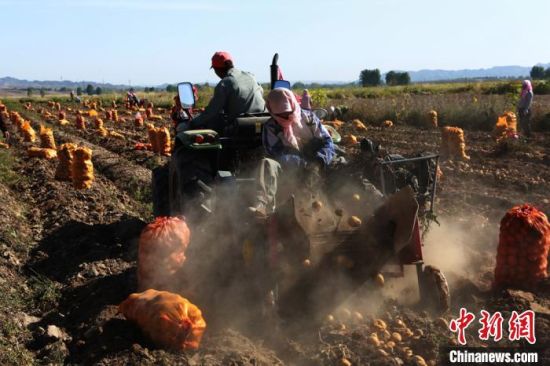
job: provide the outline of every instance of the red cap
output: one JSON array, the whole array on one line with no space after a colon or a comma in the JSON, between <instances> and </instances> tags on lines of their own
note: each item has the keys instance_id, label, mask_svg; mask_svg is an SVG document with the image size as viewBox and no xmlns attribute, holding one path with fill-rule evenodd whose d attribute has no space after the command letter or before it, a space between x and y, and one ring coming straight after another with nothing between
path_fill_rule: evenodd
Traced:
<instances>
[{"instance_id":1,"label":"red cap","mask_svg":"<svg viewBox=\"0 0 550 366\"><path fill-rule=\"evenodd\" d=\"M212 68L221 68L225 67L225 62L228 61L233 61L233 60L231 56L228 52L222 51L217 51L212 57Z\"/></svg>"}]
</instances>

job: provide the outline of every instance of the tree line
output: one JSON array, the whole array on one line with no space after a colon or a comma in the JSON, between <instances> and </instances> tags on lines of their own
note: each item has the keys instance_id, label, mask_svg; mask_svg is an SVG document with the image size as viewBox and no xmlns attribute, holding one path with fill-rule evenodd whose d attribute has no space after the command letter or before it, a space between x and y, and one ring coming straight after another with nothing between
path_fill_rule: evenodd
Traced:
<instances>
[{"instance_id":1,"label":"tree line","mask_svg":"<svg viewBox=\"0 0 550 366\"><path fill-rule=\"evenodd\" d=\"M540 66L533 66L530 72L531 79L536 80L541 80L543 79L550 80L550 67L544 69L544 67Z\"/></svg>"},{"instance_id":2,"label":"tree line","mask_svg":"<svg viewBox=\"0 0 550 366\"><path fill-rule=\"evenodd\" d=\"M359 81L362 86L377 86L382 85L382 79L381 74L379 69L365 69L360 72ZM407 72L389 71L385 76L385 84L389 86L402 85L408 85L411 81L409 73Z\"/></svg>"}]
</instances>

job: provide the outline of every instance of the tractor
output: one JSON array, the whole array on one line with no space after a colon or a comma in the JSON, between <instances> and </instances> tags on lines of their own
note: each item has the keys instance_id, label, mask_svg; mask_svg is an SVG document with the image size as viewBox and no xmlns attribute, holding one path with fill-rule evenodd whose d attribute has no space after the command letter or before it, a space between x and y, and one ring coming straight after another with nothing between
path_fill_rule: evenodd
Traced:
<instances>
[{"instance_id":1,"label":"tractor","mask_svg":"<svg viewBox=\"0 0 550 366\"><path fill-rule=\"evenodd\" d=\"M224 130L188 130L179 134L169 163L153 171L154 212L156 216L184 215L192 232L192 243L188 249L185 278L192 278L189 291L201 299L198 303L225 304L231 299L240 298L238 306L248 307L251 301L260 304L258 310L264 312L267 305L273 307L280 318L288 320L308 316L318 319L331 311L363 285L391 267L398 268L392 275L402 275L405 264L416 266L421 299L436 311L443 312L449 308L449 292L445 278L439 270L423 263L419 216L433 214L434 197L437 186L438 155L426 155L409 158L399 157L379 158L371 141L361 142L361 160L352 164L343 164L325 175L321 184L313 186L302 180L266 220L259 220L246 209L252 205L255 194L255 171L263 152L261 141L262 126L269 118L268 114L242 116L233 121L228 121ZM191 119L195 99L191 83L180 83L177 88L181 104ZM279 74L276 54L271 69L272 87L291 87L287 81L276 79ZM402 179L400 171L409 172ZM320 117L327 112L318 111Z\"/></svg>"}]
</instances>

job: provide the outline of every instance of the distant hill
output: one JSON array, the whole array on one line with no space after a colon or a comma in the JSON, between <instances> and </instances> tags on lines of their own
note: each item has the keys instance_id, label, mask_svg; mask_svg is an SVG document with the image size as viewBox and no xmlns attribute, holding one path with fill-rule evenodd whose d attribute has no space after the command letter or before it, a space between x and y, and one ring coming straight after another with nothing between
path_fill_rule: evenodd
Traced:
<instances>
[{"instance_id":1,"label":"distant hill","mask_svg":"<svg viewBox=\"0 0 550 366\"><path fill-rule=\"evenodd\" d=\"M454 80L496 78L519 78L528 77L530 73L531 67L517 66L496 66L491 68L481 69L447 70L427 69L415 71L408 71L412 82L424 82ZM99 86L104 89L129 89L131 86L122 84L99 83L92 81L53 81L23 80L11 77L2 77L0 80L0 89L24 89L29 88L38 89L42 88L51 89L61 89L59 88L75 89L80 86L84 88L90 83L94 88ZM301 81L305 84L336 85L354 83L349 81ZM158 89L165 89L168 84L164 83L154 87ZM550 63L536 65L546 68L550 67ZM143 86L133 86L135 88L140 90Z\"/></svg>"},{"instance_id":2,"label":"distant hill","mask_svg":"<svg viewBox=\"0 0 550 366\"><path fill-rule=\"evenodd\" d=\"M27 80L23 80L11 77L2 77L0 80L0 89L15 89L32 88L36 89L45 88L51 88L58 89L63 87L71 89L75 89L78 87L86 88L87 84L91 84L94 88L98 86L105 89L126 89L130 86L119 84L101 83L90 81L81 81L75 82L66 80L62 81L41 81L35 80L31 81Z\"/></svg>"},{"instance_id":3,"label":"distant hill","mask_svg":"<svg viewBox=\"0 0 550 366\"><path fill-rule=\"evenodd\" d=\"M412 82L442 81L447 80L469 79L484 78L519 78L528 77L532 67L516 66L498 66L484 69L445 70L430 70L408 71ZM546 64L536 64L539 66L550 67L550 63Z\"/></svg>"}]
</instances>

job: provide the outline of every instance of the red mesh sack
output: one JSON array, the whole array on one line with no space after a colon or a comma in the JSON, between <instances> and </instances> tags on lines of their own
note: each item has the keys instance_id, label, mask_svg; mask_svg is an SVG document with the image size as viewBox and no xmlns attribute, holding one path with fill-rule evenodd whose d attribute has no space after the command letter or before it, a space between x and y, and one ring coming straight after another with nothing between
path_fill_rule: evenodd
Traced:
<instances>
[{"instance_id":1,"label":"red mesh sack","mask_svg":"<svg viewBox=\"0 0 550 366\"><path fill-rule=\"evenodd\" d=\"M190 237L190 232L186 223L184 220L176 217L158 217L144 228L140 236L138 252L138 289L141 291L152 288L160 290L168 288L175 281L174 276L182 266L186 258L185 251L189 243Z\"/></svg>"},{"instance_id":2,"label":"red mesh sack","mask_svg":"<svg viewBox=\"0 0 550 366\"><path fill-rule=\"evenodd\" d=\"M497 262L495 270L495 284L497 288L508 286L520 288L534 288L539 282L547 277L547 261L550 245L550 224L545 214L528 204L524 204L510 209L501 220L499 242L497 253Z\"/></svg>"}]
</instances>

